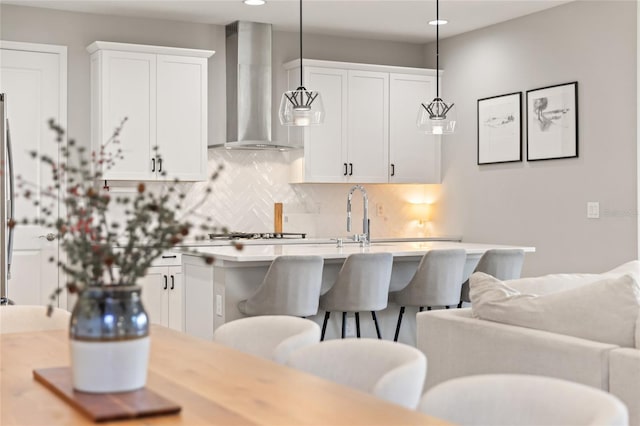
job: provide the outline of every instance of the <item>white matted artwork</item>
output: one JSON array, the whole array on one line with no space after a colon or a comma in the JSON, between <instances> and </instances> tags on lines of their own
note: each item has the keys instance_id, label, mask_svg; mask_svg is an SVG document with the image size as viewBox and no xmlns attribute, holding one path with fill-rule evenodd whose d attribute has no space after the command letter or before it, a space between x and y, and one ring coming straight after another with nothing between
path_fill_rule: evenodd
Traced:
<instances>
[{"instance_id":1,"label":"white matted artwork","mask_svg":"<svg viewBox=\"0 0 640 426\"><path fill-rule=\"evenodd\" d=\"M479 99L477 104L478 112L478 156L477 165L522 161L522 147L521 92L516 92L487 98Z\"/></svg>"},{"instance_id":2,"label":"white matted artwork","mask_svg":"<svg viewBox=\"0 0 640 426\"><path fill-rule=\"evenodd\" d=\"M577 82L563 84L527 91L527 161L578 157L578 109Z\"/></svg>"}]
</instances>

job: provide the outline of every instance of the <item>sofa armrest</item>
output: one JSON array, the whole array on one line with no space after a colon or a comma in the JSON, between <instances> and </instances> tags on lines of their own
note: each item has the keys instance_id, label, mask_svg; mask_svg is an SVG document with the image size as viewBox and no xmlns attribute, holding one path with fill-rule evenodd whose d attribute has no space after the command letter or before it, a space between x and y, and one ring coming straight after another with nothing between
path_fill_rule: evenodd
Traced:
<instances>
[{"instance_id":1,"label":"sofa armrest","mask_svg":"<svg viewBox=\"0 0 640 426\"><path fill-rule=\"evenodd\" d=\"M612 351L610 354L610 366L609 391L620 399L626 404L629 411L630 426L640 426L640 349L624 348L620 348Z\"/></svg>"},{"instance_id":2,"label":"sofa armrest","mask_svg":"<svg viewBox=\"0 0 640 426\"><path fill-rule=\"evenodd\" d=\"M417 347L427 355L428 369L425 390L439 383L453 378L477 374L503 373L544 375L568 380L607 390L609 385L609 352L618 346L548 332L477 319L471 316L471 309L448 310L424 312L417 314Z\"/></svg>"}]
</instances>

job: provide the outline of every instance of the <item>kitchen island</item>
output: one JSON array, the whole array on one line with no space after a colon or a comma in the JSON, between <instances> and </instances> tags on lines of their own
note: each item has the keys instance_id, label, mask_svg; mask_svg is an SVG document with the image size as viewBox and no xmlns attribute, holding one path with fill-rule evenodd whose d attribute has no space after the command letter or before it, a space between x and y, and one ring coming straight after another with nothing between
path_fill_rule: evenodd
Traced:
<instances>
[{"instance_id":1,"label":"kitchen island","mask_svg":"<svg viewBox=\"0 0 640 426\"><path fill-rule=\"evenodd\" d=\"M192 247L192 252L182 254L186 305L185 310L185 332L210 340L215 329L226 322L243 317L237 307L238 303L252 295L262 281L270 264L275 257L283 255L318 255L324 258L322 293L326 292L334 283L340 268L348 255L355 253L369 253L390 252L394 258L392 271L390 291L398 291L406 286L416 270L422 256L430 250L460 248L465 250L467 254L464 274L465 278L470 275L484 252L490 249L520 248L529 253L536 251L533 247L439 241L421 241L417 242L374 242L369 246L363 247L356 243L346 243L340 248L334 244L246 245L240 250L230 246L206 247ZM388 308L378 314L383 338L392 340L399 307L390 303ZM415 344L415 317L408 307L405 321L399 341ZM333 315L327 329L327 338L339 337L340 315ZM361 325L363 337L375 337L374 325L365 320ZM323 318L321 313L311 318L320 324ZM212 264L206 264L202 258L213 256Z\"/></svg>"}]
</instances>

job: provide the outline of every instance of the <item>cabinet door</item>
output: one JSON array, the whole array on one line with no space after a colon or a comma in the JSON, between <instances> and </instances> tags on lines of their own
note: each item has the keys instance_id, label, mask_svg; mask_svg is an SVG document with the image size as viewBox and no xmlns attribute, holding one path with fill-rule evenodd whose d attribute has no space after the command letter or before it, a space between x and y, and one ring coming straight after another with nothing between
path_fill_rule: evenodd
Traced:
<instances>
[{"instance_id":1,"label":"cabinet door","mask_svg":"<svg viewBox=\"0 0 640 426\"><path fill-rule=\"evenodd\" d=\"M189 335L209 340L213 340L214 324L214 267L205 264L200 257L186 256L183 257L184 277L184 292L185 302L184 306L185 318L185 324L184 331Z\"/></svg>"},{"instance_id":2,"label":"cabinet door","mask_svg":"<svg viewBox=\"0 0 640 426\"><path fill-rule=\"evenodd\" d=\"M158 164L159 171L167 171L167 178L157 175L160 180L177 178L189 181L206 180L207 154L207 59L179 56L157 55L157 143L162 162Z\"/></svg>"},{"instance_id":3,"label":"cabinet door","mask_svg":"<svg viewBox=\"0 0 640 426\"><path fill-rule=\"evenodd\" d=\"M139 285L143 288L141 293L143 305L149 318L150 323L168 326L168 291L169 279L167 267L150 267L144 277L139 280Z\"/></svg>"},{"instance_id":4,"label":"cabinet door","mask_svg":"<svg viewBox=\"0 0 640 426\"><path fill-rule=\"evenodd\" d=\"M440 137L432 135L427 135L418 131L416 124L418 109L423 102L429 102L434 98L436 81L435 77L403 74L390 74L390 143L390 166L389 183L440 183L441 179L440 170Z\"/></svg>"},{"instance_id":5,"label":"cabinet door","mask_svg":"<svg viewBox=\"0 0 640 426\"><path fill-rule=\"evenodd\" d=\"M168 292L169 296L168 305L168 326L173 329L179 331L184 331L184 291L182 267L178 266L168 268L169 282L169 287Z\"/></svg>"},{"instance_id":6,"label":"cabinet door","mask_svg":"<svg viewBox=\"0 0 640 426\"><path fill-rule=\"evenodd\" d=\"M150 54L112 51L103 51L100 68L101 78L97 76L95 84L100 84L93 90L99 90L102 95L101 112L101 134L97 136L100 140L94 141L94 148L106 143L116 127L127 117L126 121L119 138L119 144L108 144L105 149L107 154L113 154L121 148L123 158L116 161L115 167L105 172L105 178L112 179L148 180L156 178L152 168L150 153L156 139L155 131L156 127L156 55Z\"/></svg>"},{"instance_id":7,"label":"cabinet door","mask_svg":"<svg viewBox=\"0 0 640 426\"><path fill-rule=\"evenodd\" d=\"M375 183L388 181L389 137L388 129L389 123L389 73L361 71L348 71L348 150L349 180L353 182Z\"/></svg>"},{"instance_id":8,"label":"cabinet door","mask_svg":"<svg viewBox=\"0 0 640 426\"><path fill-rule=\"evenodd\" d=\"M304 182L346 182L346 173L347 110L347 86L348 74L346 70L325 68L305 67L305 85L310 90L319 91L322 97L325 113L325 122L319 126L304 127L304 147L305 153Z\"/></svg>"}]
</instances>

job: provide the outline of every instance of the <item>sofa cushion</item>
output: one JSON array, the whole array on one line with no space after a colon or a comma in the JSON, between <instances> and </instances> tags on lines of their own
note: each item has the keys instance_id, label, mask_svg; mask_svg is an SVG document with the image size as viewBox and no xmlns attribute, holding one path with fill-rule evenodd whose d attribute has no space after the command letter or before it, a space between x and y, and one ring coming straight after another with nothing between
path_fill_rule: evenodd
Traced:
<instances>
[{"instance_id":1,"label":"sofa cushion","mask_svg":"<svg viewBox=\"0 0 640 426\"><path fill-rule=\"evenodd\" d=\"M474 273L470 279L470 294L474 316L483 319L563 334L626 347L636 347L636 323L640 312L640 287L632 275L608 276L598 281L570 289L540 296L522 293L491 276L483 273Z\"/></svg>"},{"instance_id":2,"label":"sofa cushion","mask_svg":"<svg viewBox=\"0 0 640 426\"><path fill-rule=\"evenodd\" d=\"M620 276L626 274L632 275L636 280L640 282L640 261L634 260L623 264L615 268L601 274L585 273L569 273L553 274L537 277L530 277L504 281L505 284L521 293L531 293L539 295L548 294L559 291L566 290L595 282L610 276Z\"/></svg>"}]
</instances>

